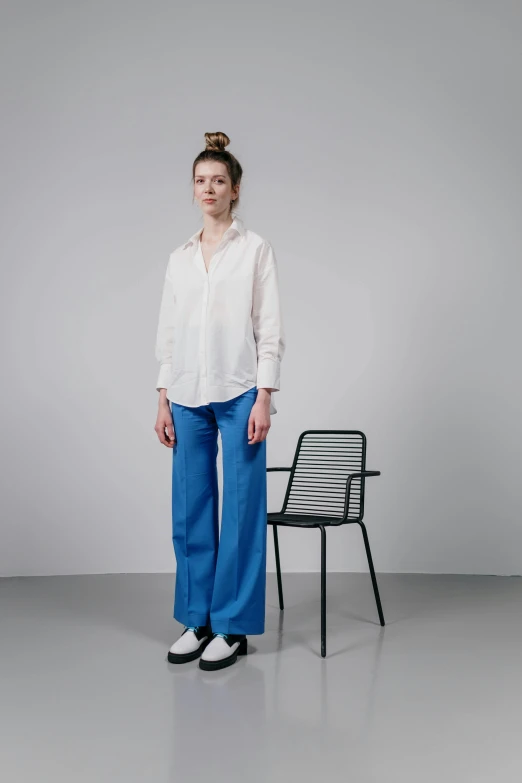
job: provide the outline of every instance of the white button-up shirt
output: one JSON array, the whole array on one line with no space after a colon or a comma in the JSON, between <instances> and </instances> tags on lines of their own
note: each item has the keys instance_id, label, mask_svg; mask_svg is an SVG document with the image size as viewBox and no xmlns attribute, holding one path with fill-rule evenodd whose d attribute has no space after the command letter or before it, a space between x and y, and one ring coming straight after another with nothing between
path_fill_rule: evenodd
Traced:
<instances>
[{"instance_id":1,"label":"white button-up shirt","mask_svg":"<svg viewBox=\"0 0 522 783\"><path fill-rule=\"evenodd\" d=\"M281 311L276 258L271 244L256 233L246 228L241 218L233 213L233 222L225 232L211 259L207 273L200 242L201 229L170 254L165 276L160 308L155 354L160 366L156 389L167 388L167 398L173 402L192 407L231 399L256 386L276 391L280 389L280 366L286 343ZM270 414L277 413L271 393Z\"/></svg>"}]
</instances>

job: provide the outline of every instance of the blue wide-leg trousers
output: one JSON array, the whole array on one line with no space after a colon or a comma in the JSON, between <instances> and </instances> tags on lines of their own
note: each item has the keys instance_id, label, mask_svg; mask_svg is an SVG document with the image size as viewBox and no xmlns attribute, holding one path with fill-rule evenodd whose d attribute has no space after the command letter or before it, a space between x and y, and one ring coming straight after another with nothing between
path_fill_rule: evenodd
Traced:
<instances>
[{"instance_id":1,"label":"blue wide-leg trousers","mask_svg":"<svg viewBox=\"0 0 522 783\"><path fill-rule=\"evenodd\" d=\"M192 407L170 402L176 438L173 448L172 481L172 537L177 566L173 617L184 625L204 625L210 622L213 632L237 634L263 634L265 621L267 519L266 440L253 444L248 444L248 420L257 396L257 386L230 400ZM223 470L223 496L220 533L217 462L218 450L218 429L221 435Z\"/></svg>"}]
</instances>

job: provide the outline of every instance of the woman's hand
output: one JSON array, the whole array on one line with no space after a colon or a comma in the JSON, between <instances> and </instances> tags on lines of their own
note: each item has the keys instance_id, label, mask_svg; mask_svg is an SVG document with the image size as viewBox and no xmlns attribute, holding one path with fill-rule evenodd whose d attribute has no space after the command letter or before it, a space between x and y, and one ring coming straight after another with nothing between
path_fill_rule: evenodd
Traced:
<instances>
[{"instance_id":1,"label":"woman's hand","mask_svg":"<svg viewBox=\"0 0 522 783\"><path fill-rule=\"evenodd\" d=\"M166 446L172 448L176 440L175 435L171 410L168 403L160 402L159 404L156 424L154 428L161 443Z\"/></svg>"},{"instance_id":2,"label":"woman's hand","mask_svg":"<svg viewBox=\"0 0 522 783\"><path fill-rule=\"evenodd\" d=\"M248 443L251 445L265 440L271 425L270 408L270 393L260 388L256 401L252 407L248 422Z\"/></svg>"}]
</instances>

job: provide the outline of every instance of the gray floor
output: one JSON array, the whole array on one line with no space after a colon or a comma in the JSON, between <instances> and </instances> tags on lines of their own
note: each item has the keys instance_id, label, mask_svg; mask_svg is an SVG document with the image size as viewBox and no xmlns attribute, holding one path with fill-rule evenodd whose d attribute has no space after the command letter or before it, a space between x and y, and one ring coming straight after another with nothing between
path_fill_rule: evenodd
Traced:
<instances>
[{"instance_id":1,"label":"gray floor","mask_svg":"<svg viewBox=\"0 0 522 783\"><path fill-rule=\"evenodd\" d=\"M522 578L377 574L386 625L380 628L369 574L327 574L327 659L320 658L320 574L284 574L285 610L279 613L275 575L267 574L266 632L249 638L248 654L230 668L216 672L200 671L196 663L169 665L165 653L183 628L172 618L174 575L102 575L0 579L1 727L0 766L5 783L63 781L79 783L193 781L338 781L358 783L373 781L487 783L522 780Z\"/></svg>"}]
</instances>

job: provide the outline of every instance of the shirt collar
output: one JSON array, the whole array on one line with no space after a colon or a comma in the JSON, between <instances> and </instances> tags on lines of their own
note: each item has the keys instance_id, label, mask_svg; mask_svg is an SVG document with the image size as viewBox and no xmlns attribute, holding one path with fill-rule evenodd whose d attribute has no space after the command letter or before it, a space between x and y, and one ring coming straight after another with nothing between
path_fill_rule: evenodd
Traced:
<instances>
[{"instance_id":1,"label":"shirt collar","mask_svg":"<svg viewBox=\"0 0 522 783\"><path fill-rule=\"evenodd\" d=\"M233 221L229 228L224 232L223 237L236 233L240 236L244 236L245 230L243 220L236 214L232 212ZM187 240L183 246L183 249L187 248L188 246L198 242L203 229L201 228Z\"/></svg>"}]
</instances>

